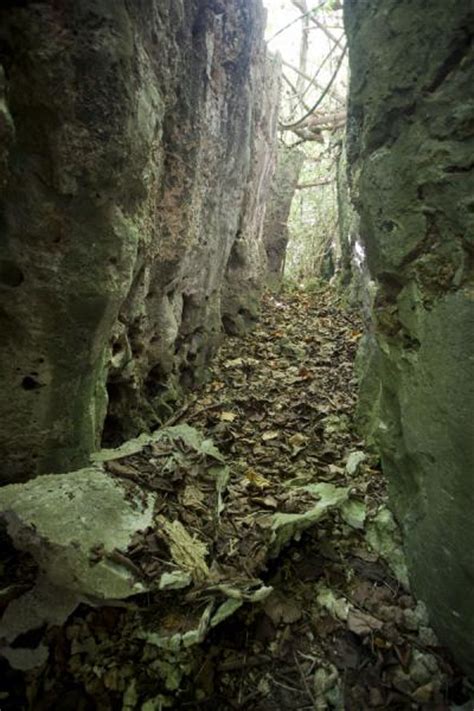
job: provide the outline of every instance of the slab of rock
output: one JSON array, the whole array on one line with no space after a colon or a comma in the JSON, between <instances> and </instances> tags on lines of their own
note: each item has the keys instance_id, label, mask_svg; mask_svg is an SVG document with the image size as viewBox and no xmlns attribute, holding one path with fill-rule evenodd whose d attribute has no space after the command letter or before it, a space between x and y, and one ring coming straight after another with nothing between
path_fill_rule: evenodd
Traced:
<instances>
[{"instance_id":1,"label":"slab of rock","mask_svg":"<svg viewBox=\"0 0 474 711\"><path fill-rule=\"evenodd\" d=\"M0 519L6 524L8 533L16 548L29 553L38 565L39 573L34 587L8 605L0 620L1 654L6 657L15 668L28 669L43 663L47 658L47 649L42 643L31 650L13 642L23 634L47 625L61 625L81 602L104 603L122 599L144 592L147 588L119 552L125 551L136 534L150 526L153 520L154 495L141 493L137 486L123 486L120 481L108 475L97 466L66 474L44 475L25 483L0 487Z\"/></svg>"},{"instance_id":2,"label":"slab of rock","mask_svg":"<svg viewBox=\"0 0 474 711\"><path fill-rule=\"evenodd\" d=\"M266 280L269 287L276 290L279 286L283 276L286 249L289 237L288 228L288 219L294 194L305 156L303 151L295 149L280 148L277 157L277 165L271 185L264 226L264 239L267 262Z\"/></svg>"},{"instance_id":3,"label":"slab of rock","mask_svg":"<svg viewBox=\"0 0 474 711\"><path fill-rule=\"evenodd\" d=\"M120 549L126 550L135 534L151 525L153 518L154 495L142 494L137 486L126 487L97 467L59 475L42 475L24 484L10 485L0 488L0 516L7 524L8 533L18 548L29 552L53 585L74 591L78 596L82 595L100 599L121 599L145 590L131 572L114 560L113 552Z\"/></svg>"},{"instance_id":4,"label":"slab of rock","mask_svg":"<svg viewBox=\"0 0 474 711\"><path fill-rule=\"evenodd\" d=\"M258 243L264 212L264 199L272 171L279 65L269 61L263 41L264 12L260 1L182 0L127 3L104 0L68 0L60 5L52 3L7 4L0 9L0 38L4 67L0 65L0 226L2 248L0 262L0 403L2 483L23 480L36 474L66 471L86 466L90 452L99 447L105 419L106 442L116 444L167 418L180 390L198 380L219 339L222 317L222 292L226 271L232 282L229 256L238 237L245 246L244 264L239 266L238 278L248 282L226 310L231 320L241 307L246 311L263 253Z\"/></svg>"},{"instance_id":5,"label":"slab of rock","mask_svg":"<svg viewBox=\"0 0 474 711\"><path fill-rule=\"evenodd\" d=\"M345 2L345 17L350 49L351 78L347 148L353 194L361 219L360 227L372 276L377 279L379 291L375 303L375 330L362 367L362 413L382 456L383 468L389 478L393 508L403 528L408 567L415 592L426 603L434 629L469 675L474 676L474 417L474 303L472 250L474 233L473 104L472 95L474 53L472 48L473 20L470 4L448 5L440 0L430 3L429 18L424 3L390 0L373 3Z\"/></svg>"}]
</instances>

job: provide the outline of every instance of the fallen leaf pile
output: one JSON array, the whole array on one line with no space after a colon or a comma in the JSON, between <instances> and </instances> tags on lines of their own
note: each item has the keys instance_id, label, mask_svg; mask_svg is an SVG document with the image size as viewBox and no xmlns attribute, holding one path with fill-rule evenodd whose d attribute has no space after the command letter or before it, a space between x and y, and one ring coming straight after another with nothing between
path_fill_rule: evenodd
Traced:
<instances>
[{"instance_id":1,"label":"fallen leaf pile","mask_svg":"<svg viewBox=\"0 0 474 711\"><path fill-rule=\"evenodd\" d=\"M165 708L282 710L287 709L433 709L445 711L468 700L465 682L429 626L424 607L410 595L397 527L387 507L384 482L376 455L367 451L354 426L356 387L353 364L361 327L357 315L342 308L336 295L329 290L311 294L300 292L266 297L258 329L241 339L227 338L213 364L208 383L190 399L170 425L139 445L101 452L101 467L125 487L154 496L154 526L138 533L127 550L115 551L109 563L124 568L139 579L148 592L98 607L82 604L63 627L41 630L51 650L47 666L23 675L1 662L0 703L1 709L113 709L151 711Z\"/></svg>"}]
</instances>

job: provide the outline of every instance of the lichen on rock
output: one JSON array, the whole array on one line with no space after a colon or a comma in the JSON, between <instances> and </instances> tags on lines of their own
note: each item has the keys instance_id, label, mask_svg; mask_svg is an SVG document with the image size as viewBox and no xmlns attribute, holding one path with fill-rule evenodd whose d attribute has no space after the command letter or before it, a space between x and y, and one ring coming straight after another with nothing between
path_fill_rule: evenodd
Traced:
<instances>
[{"instance_id":1,"label":"lichen on rock","mask_svg":"<svg viewBox=\"0 0 474 711\"><path fill-rule=\"evenodd\" d=\"M425 4L387 0L372 4L351 0L345 3L345 18L350 50L351 78L348 126L348 155L352 191L360 217L360 231L366 249L369 268L379 287L374 306L375 332L366 343L360 411L379 450L391 490L391 504L403 529L408 568L415 593L426 603L436 632L468 674L474 675L474 606L473 602L474 542L473 506L474 434L472 413L474 409L474 302L472 256L474 172L472 162L473 150L472 50L473 16L468 4L431 3L428 22Z\"/></svg>"},{"instance_id":2,"label":"lichen on rock","mask_svg":"<svg viewBox=\"0 0 474 711\"><path fill-rule=\"evenodd\" d=\"M203 378L205 367L220 338L223 312L231 321L240 309L252 312L263 252L260 242L266 192L272 174L279 64L268 57L263 38L264 13L260 2L194 0L132 3L88 2L8 4L0 9L0 139L1 228L0 320L3 342L0 362L3 482L24 480L38 473L65 471L87 465L89 453L99 448L105 421L105 442L115 445L168 418L183 389ZM237 273L247 286L229 297L234 286L231 254L237 239L247 255Z\"/></svg>"}]
</instances>

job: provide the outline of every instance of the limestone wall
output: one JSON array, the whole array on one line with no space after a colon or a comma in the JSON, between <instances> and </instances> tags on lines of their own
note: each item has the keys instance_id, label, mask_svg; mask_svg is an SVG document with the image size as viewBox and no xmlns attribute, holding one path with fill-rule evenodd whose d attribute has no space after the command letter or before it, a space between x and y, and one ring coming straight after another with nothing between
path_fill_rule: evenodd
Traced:
<instances>
[{"instance_id":1,"label":"limestone wall","mask_svg":"<svg viewBox=\"0 0 474 711\"><path fill-rule=\"evenodd\" d=\"M472 40L474 21L469 3L434 1L427 6L422 0L381 0L377 3L345 0L345 18L349 41L351 78L348 131L348 153L353 195L361 218L360 229L372 275L380 285L375 305L376 345L366 357L362 401L390 483L392 505L404 529L407 558L415 591L428 605L433 626L464 668L474 676L474 276L473 269L474 225L474 144L473 55Z\"/></svg>"},{"instance_id":2,"label":"limestone wall","mask_svg":"<svg viewBox=\"0 0 474 711\"><path fill-rule=\"evenodd\" d=\"M105 417L106 441L115 442L168 417L176 389L189 385L200 375L221 333L221 292L231 250L244 222L247 242L260 231L263 198L271 173L278 67L268 61L262 38L264 17L260 0L67 0L61 3L8 3L0 9L0 426L1 480L24 479L37 472L70 470L82 466L99 443ZM264 76L274 71L269 98L265 98ZM259 200L249 202L250 191L258 190Z\"/></svg>"},{"instance_id":3,"label":"limestone wall","mask_svg":"<svg viewBox=\"0 0 474 711\"><path fill-rule=\"evenodd\" d=\"M278 153L276 170L271 185L264 226L264 241L267 260L267 283L272 288L276 288L280 285L283 274L286 252L289 237L288 222L292 202L305 156L302 150L294 149L287 149L280 147Z\"/></svg>"}]
</instances>

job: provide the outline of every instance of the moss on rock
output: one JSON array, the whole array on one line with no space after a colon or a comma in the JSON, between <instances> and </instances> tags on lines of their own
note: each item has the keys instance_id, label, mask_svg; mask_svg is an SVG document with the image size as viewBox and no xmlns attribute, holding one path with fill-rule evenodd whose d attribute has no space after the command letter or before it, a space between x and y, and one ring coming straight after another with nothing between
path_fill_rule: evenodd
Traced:
<instances>
[{"instance_id":1,"label":"moss on rock","mask_svg":"<svg viewBox=\"0 0 474 711\"><path fill-rule=\"evenodd\" d=\"M472 43L474 20L469 4L433 2L427 16L425 3L391 0L371 3L350 0L344 5L351 66L348 137L351 188L361 219L361 231L372 276L379 282L374 308L375 332L369 349L359 355L363 375L359 410L380 452L390 484L392 506L403 528L410 577L417 595L427 604L434 628L469 675L474 676L474 524L471 513L474 508L474 277L472 255L474 174L472 166L474 105L472 90L474 58Z\"/></svg>"}]
</instances>

